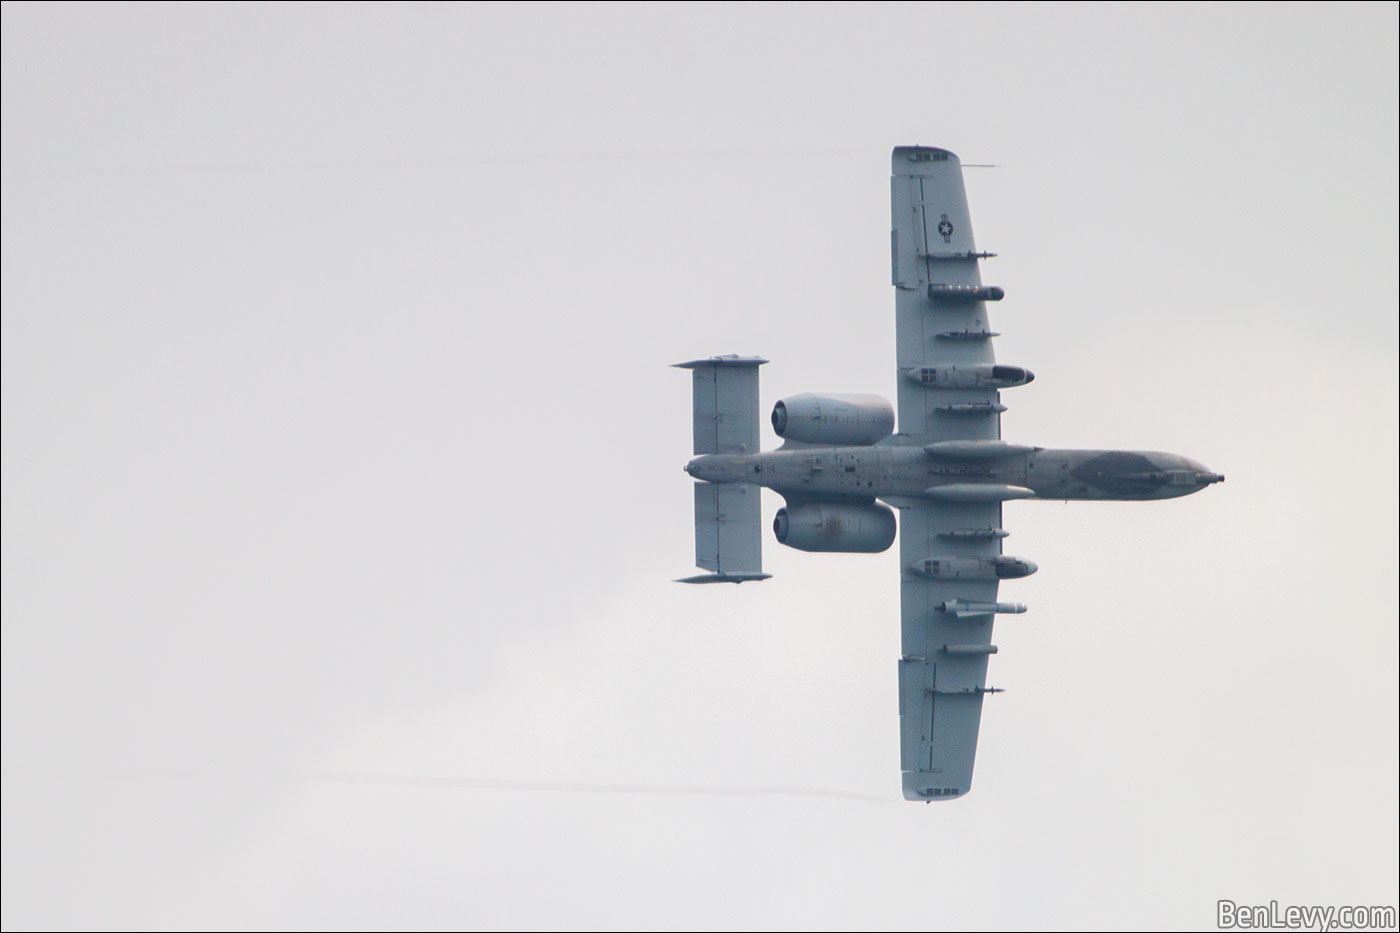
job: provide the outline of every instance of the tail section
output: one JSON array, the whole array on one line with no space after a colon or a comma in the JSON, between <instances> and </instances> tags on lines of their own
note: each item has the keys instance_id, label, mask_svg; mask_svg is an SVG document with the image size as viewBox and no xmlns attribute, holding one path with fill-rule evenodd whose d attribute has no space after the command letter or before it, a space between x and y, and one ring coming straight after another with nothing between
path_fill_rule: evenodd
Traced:
<instances>
[{"instance_id":1,"label":"tail section","mask_svg":"<svg viewBox=\"0 0 1400 933\"><path fill-rule=\"evenodd\" d=\"M760 486L751 483L695 483L696 566L711 572L680 580L689 583L741 582L768 579L761 567ZM693 371L693 448L695 455L757 453L759 448L758 399L758 367L767 361L760 358L729 355L674 364Z\"/></svg>"},{"instance_id":2,"label":"tail section","mask_svg":"<svg viewBox=\"0 0 1400 933\"><path fill-rule=\"evenodd\" d=\"M697 482L695 486L695 520L696 566L712 572L683 580L693 583L724 582L741 583L745 581L767 579L770 575L762 573L760 511L760 487L753 484L741 484Z\"/></svg>"}]
</instances>

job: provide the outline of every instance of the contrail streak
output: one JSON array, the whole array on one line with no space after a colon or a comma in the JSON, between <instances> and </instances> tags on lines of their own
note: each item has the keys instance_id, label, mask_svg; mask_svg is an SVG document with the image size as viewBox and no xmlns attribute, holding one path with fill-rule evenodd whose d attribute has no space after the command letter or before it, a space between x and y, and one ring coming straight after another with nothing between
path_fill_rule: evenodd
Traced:
<instances>
[{"instance_id":1,"label":"contrail streak","mask_svg":"<svg viewBox=\"0 0 1400 933\"><path fill-rule=\"evenodd\" d=\"M841 799L890 804L890 799L834 789L766 786L678 785L525 780L361 772L319 771L254 771L211 769L141 769L104 772L89 772L86 777L149 780L226 781L248 781L278 783L314 783L398 787L430 787L493 791L668 796L751 797L803 797Z\"/></svg>"},{"instance_id":2,"label":"contrail streak","mask_svg":"<svg viewBox=\"0 0 1400 933\"><path fill-rule=\"evenodd\" d=\"M3 175L28 175L62 177L87 176L102 177L245 173L375 171L405 169L427 169L534 163L599 163L612 162L810 159L834 157L879 151L881 147L793 150L738 149L724 150L629 150L582 152L526 152L350 159L333 159L168 163L153 162L140 165L14 167L6 166Z\"/></svg>"}]
</instances>

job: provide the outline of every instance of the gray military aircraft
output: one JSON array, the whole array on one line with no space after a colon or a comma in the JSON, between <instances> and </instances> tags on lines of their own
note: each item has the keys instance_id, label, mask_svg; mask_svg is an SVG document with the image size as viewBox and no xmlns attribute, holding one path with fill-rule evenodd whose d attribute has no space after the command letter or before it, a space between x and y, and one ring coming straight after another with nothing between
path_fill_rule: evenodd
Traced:
<instances>
[{"instance_id":1,"label":"gray military aircraft","mask_svg":"<svg viewBox=\"0 0 1400 933\"><path fill-rule=\"evenodd\" d=\"M953 153L935 147L898 147L892 154L892 272L896 295L898 432L893 408L881 396L801 394L778 401L771 414L772 428L785 443L775 451L759 451L757 369L766 359L731 355L674 364L692 370L694 458L684 469L695 478L696 565L709 572L683 579L687 584L767 580L761 563L760 487L772 488L786 499L773 524L778 542L807 552L884 552L896 538L895 508L900 511L902 654L898 667L903 792L906 800L949 800L969 792L983 700L997 689L985 685L995 614L1025 612L1021 603L998 601L998 583L1036 572L1030 560L1003 554L1002 502L1014 499L1158 500L1183 496L1225 479L1192 460L1171 453L1043 448L1001 440L1001 390L1031 383L1031 370L995 362L986 304L1004 298L1003 289L982 284L978 262L993 255L974 246L960 161Z\"/></svg>"}]
</instances>

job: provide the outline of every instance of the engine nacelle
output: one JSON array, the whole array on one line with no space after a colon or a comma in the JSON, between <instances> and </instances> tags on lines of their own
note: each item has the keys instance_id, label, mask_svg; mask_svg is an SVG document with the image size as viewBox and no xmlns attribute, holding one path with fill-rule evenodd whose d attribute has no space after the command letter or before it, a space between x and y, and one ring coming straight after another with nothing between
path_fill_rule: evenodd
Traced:
<instances>
[{"instance_id":1,"label":"engine nacelle","mask_svg":"<svg viewBox=\"0 0 1400 933\"><path fill-rule=\"evenodd\" d=\"M896 521L893 510L881 504L857 505L821 503L808 503L791 509L780 508L774 519L774 531L779 543L802 550L812 552L877 553L888 549L895 539Z\"/></svg>"},{"instance_id":2,"label":"engine nacelle","mask_svg":"<svg viewBox=\"0 0 1400 933\"><path fill-rule=\"evenodd\" d=\"M840 446L858 446L871 445L893 433L895 418L893 407L885 398L873 395L821 395L805 393L777 401L770 418L775 432L781 437L799 442Z\"/></svg>"}]
</instances>

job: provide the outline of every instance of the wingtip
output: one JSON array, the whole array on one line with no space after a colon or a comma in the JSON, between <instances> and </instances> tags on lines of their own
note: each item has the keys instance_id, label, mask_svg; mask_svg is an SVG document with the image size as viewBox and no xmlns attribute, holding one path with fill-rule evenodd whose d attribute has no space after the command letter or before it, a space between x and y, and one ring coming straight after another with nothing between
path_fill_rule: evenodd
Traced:
<instances>
[{"instance_id":1,"label":"wingtip","mask_svg":"<svg viewBox=\"0 0 1400 933\"><path fill-rule=\"evenodd\" d=\"M953 781L949 775L930 772L918 772L904 771L902 778L902 787L904 799L911 801L938 802L962 798L970 791L971 783L971 774L964 774L961 780Z\"/></svg>"},{"instance_id":2,"label":"wingtip","mask_svg":"<svg viewBox=\"0 0 1400 933\"><path fill-rule=\"evenodd\" d=\"M892 173L898 175L917 175L926 174L934 170L932 166L960 166L960 161L957 155L949 150L938 147L914 145L912 146L898 146L893 149L891 155Z\"/></svg>"}]
</instances>

